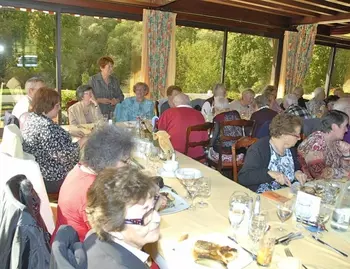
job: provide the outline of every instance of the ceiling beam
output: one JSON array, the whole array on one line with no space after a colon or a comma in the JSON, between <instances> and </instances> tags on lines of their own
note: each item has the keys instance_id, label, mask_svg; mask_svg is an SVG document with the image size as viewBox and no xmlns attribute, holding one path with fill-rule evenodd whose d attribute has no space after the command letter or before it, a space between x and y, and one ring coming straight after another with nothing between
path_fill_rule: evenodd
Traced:
<instances>
[{"instance_id":1,"label":"ceiling beam","mask_svg":"<svg viewBox=\"0 0 350 269\"><path fill-rule=\"evenodd\" d=\"M293 25L304 24L312 24L316 23L320 24L339 23L346 22L350 22L350 13L339 13L339 14L331 16L322 15L318 17L312 17L314 18L309 17L305 17L301 19L295 19L297 18L292 19L292 23Z\"/></svg>"},{"instance_id":2,"label":"ceiling beam","mask_svg":"<svg viewBox=\"0 0 350 269\"><path fill-rule=\"evenodd\" d=\"M327 0L330 2L346 6L350 7L350 4L348 0Z\"/></svg>"},{"instance_id":3,"label":"ceiling beam","mask_svg":"<svg viewBox=\"0 0 350 269\"><path fill-rule=\"evenodd\" d=\"M272 3L263 2L259 2L256 0L204 0L205 2L209 2L216 3L222 5L226 5L233 6L237 7L266 13L279 15L288 17L299 16L315 16L319 15L317 13L313 13L307 12L300 10L292 9L284 6L271 4Z\"/></svg>"},{"instance_id":4,"label":"ceiling beam","mask_svg":"<svg viewBox=\"0 0 350 269\"><path fill-rule=\"evenodd\" d=\"M270 14L248 10L243 8L238 8L234 6L218 5L218 4L205 1L195 0L189 1L176 1L166 6L164 10L173 12L177 13L197 15L209 18L215 18L225 20L248 23L252 24L261 25L270 28L278 27L281 28L289 28L290 20L288 17L279 16L275 14Z\"/></svg>"},{"instance_id":5,"label":"ceiling beam","mask_svg":"<svg viewBox=\"0 0 350 269\"><path fill-rule=\"evenodd\" d=\"M316 6L319 7L321 7L333 10L339 12L350 12L350 7L349 7L335 3L323 0L293 0L296 2L303 3Z\"/></svg>"},{"instance_id":6,"label":"ceiling beam","mask_svg":"<svg viewBox=\"0 0 350 269\"><path fill-rule=\"evenodd\" d=\"M350 34L350 25L345 25L347 26L342 26L332 27L331 29L331 33L329 34L334 35L339 35Z\"/></svg>"},{"instance_id":7,"label":"ceiling beam","mask_svg":"<svg viewBox=\"0 0 350 269\"><path fill-rule=\"evenodd\" d=\"M337 14L337 11L331 10L327 8L315 6L311 4L308 3L308 1L302 2L296 2L288 0L262 0L260 1L271 3L278 5L281 5L295 9L302 10L310 12L317 13L323 15L333 15Z\"/></svg>"}]
</instances>

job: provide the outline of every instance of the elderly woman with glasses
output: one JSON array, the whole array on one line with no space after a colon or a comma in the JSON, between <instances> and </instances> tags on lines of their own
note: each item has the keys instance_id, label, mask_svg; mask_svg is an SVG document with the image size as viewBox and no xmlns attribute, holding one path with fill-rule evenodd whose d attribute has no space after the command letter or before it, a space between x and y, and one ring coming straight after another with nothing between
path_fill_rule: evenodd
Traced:
<instances>
[{"instance_id":1,"label":"elderly woman with glasses","mask_svg":"<svg viewBox=\"0 0 350 269\"><path fill-rule=\"evenodd\" d=\"M343 141L344 135L348 130L349 119L348 115L343 112L335 110L332 110L323 117L321 121L321 130L311 134L298 146L298 155L302 169L310 178L323 178L328 179L350 177L350 144Z\"/></svg>"},{"instance_id":2,"label":"elderly woman with glasses","mask_svg":"<svg viewBox=\"0 0 350 269\"><path fill-rule=\"evenodd\" d=\"M149 86L145 83L139 82L134 85L133 90L136 96L132 97L126 98L122 103L117 105L115 111L115 117L118 122L131 121L136 121L136 118L139 117L148 119L152 119L154 115L154 102L144 97L149 93Z\"/></svg>"},{"instance_id":3,"label":"elderly woman with glasses","mask_svg":"<svg viewBox=\"0 0 350 269\"><path fill-rule=\"evenodd\" d=\"M78 87L76 91L76 95L78 102L68 108L69 124L74 125L84 124L95 123L102 119L103 119L102 115L97 102L94 97L92 87L88 85L83 85Z\"/></svg>"},{"instance_id":4,"label":"elderly woman with glasses","mask_svg":"<svg viewBox=\"0 0 350 269\"><path fill-rule=\"evenodd\" d=\"M59 194L57 215L56 228L54 232L53 238L60 225L70 225L77 231L80 241L84 240L86 234L90 228L85 212L87 191L96 178L97 174L107 167L120 167L124 165L130 157L131 152L134 145L130 133L121 128L114 125L106 125L96 130L91 134L84 147L80 161L68 174L62 186Z\"/></svg>"},{"instance_id":5,"label":"elderly woman with glasses","mask_svg":"<svg viewBox=\"0 0 350 269\"><path fill-rule=\"evenodd\" d=\"M38 163L43 177L47 192L50 193L58 193L63 181L67 174L74 166L78 161L80 148L84 145L86 138L81 138L77 143L73 143L70 134L53 121L57 116L60 109L60 98L57 90L46 88L39 88L32 99L32 112L27 115L22 131L23 139L23 150L33 155Z\"/></svg>"},{"instance_id":6,"label":"elderly woman with glasses","mask_svg":"<svg viewBox=\"0 0 350 269\"><path fill-rule=\"evenodd\" d=\"M92 229L88 234L84 242L84 247L87 251L88 263L88 269L113 268L134 269L149 268L147 262L149 255L141 250L145 244L156 242L159 238L160 234L160 216L157 211L160 205L160 201L158 191L159 189L152 178L136 169L126 166L118 169L112 168L106 169L98 174L96 179L87 194L87 202L86 211L87 217Z\"/></svg>"},{"instance_id":7,"label":"elderly woman with glasses","mask_svg":"<svg viewBox=\"0 0 350 269\"><path fill-rule=\"evenodd\" d=\"M300 139L300 132L302 123L300 117L282 113L273 118L270 125L270 137L265 137L259 140L248 149L243 166L239 173L238 177L239 183L258 193L262 193L269 190L275 190L285 186L290 186L294 181L298 181L303 185L307 179L306 175L301 171L296 152L295 145Z\"/></svg>"}]
</instances>

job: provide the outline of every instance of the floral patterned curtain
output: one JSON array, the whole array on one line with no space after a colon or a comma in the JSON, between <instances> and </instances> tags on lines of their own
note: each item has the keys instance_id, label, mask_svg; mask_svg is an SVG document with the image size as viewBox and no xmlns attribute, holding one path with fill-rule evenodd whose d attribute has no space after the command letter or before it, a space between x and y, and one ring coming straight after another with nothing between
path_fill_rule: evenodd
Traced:
<instances>
[{"instance_id":1,"label":"floral patterned curtain","mask_svg":"<svg viewBox=\"0 0 350 269\"><path fill-rule=\"evenodd\" d=\"M142 64L144 80L149 86L150 90L150 98L156 100L164 96L167 85L174 83L174 79L169 81L169 76L174 77L173 73L175 69L175 59L170 59L173 54L171 50L175 50L175 30L176 22L175 24L176 14L174 13L166 12L155 10L144 10L143 13L144 34L143 41Z\"/></svg>"},{"instance_id":2,"label":"floral patterned curtain","mask_svg":"<svg viewBox=\"0 0 350 269\"><path fill-rule=\"evenodd\" d=\"M317 24L312 24L310 25L301 25L297 27L298 32L286 32L285 38L287 38L286 70L285 89L285 93L291 93L296 86L302 86L310 64L312 57L312 53L316 35L317 33Z\"/></svg>"}]
</instances>

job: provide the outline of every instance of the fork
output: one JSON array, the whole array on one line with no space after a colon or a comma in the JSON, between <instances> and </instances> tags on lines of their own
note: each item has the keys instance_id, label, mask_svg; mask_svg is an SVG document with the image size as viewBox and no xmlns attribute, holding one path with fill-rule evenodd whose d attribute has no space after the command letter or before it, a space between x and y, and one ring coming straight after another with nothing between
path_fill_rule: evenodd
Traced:
<instances>
[{"instance_id":1,"label":"fork","mask_svg":"<svg viewBox=\"0 0 350 269\"><path fill-rule=\"evenodd\" d=\"M286 256L290 257L294 257L293 256L289 248L288 247L284 249ZM304 269L308 269L303 263L302 266Z\"/></svg>"}]
</instances>

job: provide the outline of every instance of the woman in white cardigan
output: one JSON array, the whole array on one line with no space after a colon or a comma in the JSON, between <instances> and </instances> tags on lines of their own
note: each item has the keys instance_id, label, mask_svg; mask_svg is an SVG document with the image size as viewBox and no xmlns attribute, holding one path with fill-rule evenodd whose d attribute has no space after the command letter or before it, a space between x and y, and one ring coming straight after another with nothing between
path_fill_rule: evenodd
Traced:
<instances>
[{"instance_id":1,"label":"woman in white cardigan","mask_svg":"<svg viewBox=\"0 0 350 269\"><path fill-rule=\"evenodd\" d=\"M82 85L76 90L76 94L78 102L70 107L68 109L69 124L74 125L93 123L97 122L103 118L97 102L94 97L91 86L87 85Z\"/></svg>"}]
</instances>

